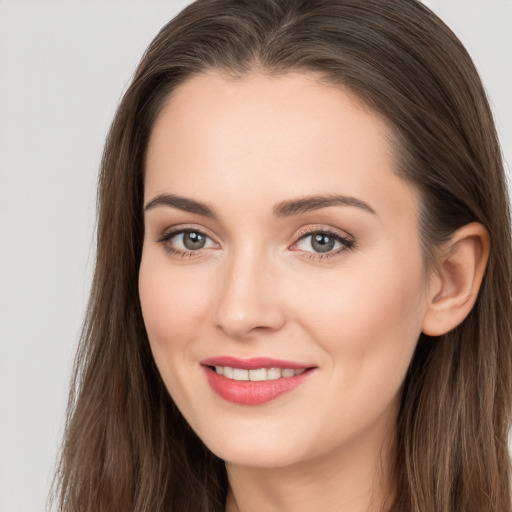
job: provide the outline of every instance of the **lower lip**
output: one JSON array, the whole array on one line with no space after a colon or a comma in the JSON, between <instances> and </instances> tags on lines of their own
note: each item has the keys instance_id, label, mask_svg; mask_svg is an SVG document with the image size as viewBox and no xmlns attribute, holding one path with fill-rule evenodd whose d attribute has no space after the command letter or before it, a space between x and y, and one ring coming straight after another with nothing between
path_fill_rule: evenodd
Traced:
<instances>
[{"instance_id":1,"label":"lower lip","mask_svg":"<svg viewBox=\"0 0 512 512\"><path fill-rule=\"evenodd\" d=\"M287 392L291 391L299 386L309 378L312 370L307 370L301 374L291 377L283 377L275 380L259 381L240 381L229 379L217 373L209 367L204 367L209 384L213 390L222 398L232 403L248 405L259 405L270 401Z\"/></svg>"}]
</instances>

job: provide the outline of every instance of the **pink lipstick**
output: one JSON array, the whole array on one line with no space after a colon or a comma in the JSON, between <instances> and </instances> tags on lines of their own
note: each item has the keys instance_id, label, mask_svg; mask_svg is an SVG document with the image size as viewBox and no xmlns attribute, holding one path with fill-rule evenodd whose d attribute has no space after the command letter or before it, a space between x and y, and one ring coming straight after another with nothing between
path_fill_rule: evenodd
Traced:
<instances>
[{"instance_id":1,"label":"pink lipstick","mask_svg":"<svg viewBox=\"0 0 512 512\"><path fill-rule=\"evenodd\" d=\"M234 403L248 405L257 405L262 404L298 387L310 377L314 366L287 361L265 358L242 359L229 356L223 356L206 359L201 362L209 384L215 393L224 399Z\"/></svg>"}]
</instances>

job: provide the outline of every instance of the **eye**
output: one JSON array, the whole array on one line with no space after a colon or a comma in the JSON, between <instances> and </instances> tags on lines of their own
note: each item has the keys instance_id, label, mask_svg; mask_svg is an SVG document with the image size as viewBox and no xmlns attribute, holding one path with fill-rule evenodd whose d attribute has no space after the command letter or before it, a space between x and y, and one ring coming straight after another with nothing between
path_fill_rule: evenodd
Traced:
<instances>
[{"instance_id":1,"label":"eye","mask_svg":"<svg viewBox=\"0 0 512 512\"><path fill-rule=\"evenodd\" d=\"M335 255L344 250L352 248L354 245L354 241L337 233L326 230L314 230L302 235L296 243L294 244L293 249L312 253L311 256L319 257L326 256L324 257Z\"/></svg>"},{"instance_id":2,"label":"eye","mask_svg":"<svg viewBox=\"0 0 512 512\"><path fill-rule=\"evenodd\" d=\"M157 242L163 243L166 250L171 253L175 254L188 255L192 252L196 252L202 249L216 248L218 246L210 237L200 230L190 229L180 229L166 232Z\"/></svg>"}]
</instances>

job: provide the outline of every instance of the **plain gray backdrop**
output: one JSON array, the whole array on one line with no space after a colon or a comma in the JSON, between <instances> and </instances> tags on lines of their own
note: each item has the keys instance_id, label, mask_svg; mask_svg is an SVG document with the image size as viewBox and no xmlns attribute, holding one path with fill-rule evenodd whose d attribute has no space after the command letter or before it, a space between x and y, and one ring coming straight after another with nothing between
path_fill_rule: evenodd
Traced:
<instances>
[{"instance_id":1,"label":"plain gray backdrop","mask_svg":"<svg viewBox=\"0 0 512 512\"><path fill-rule=\"evenodd\" d=\"M74 352L87 298L94 258L95 186L103 142L117 104L143 51L160 28L186 4L187 0L104 1L78 0L56 1L0 0L0 512L43 512L63 429L67 394ZM464 42L479 69L491 99L509 171L512 158L512 2L508 0L431 0L424 2L439 14Z\"/></svg>"}]
</instances>

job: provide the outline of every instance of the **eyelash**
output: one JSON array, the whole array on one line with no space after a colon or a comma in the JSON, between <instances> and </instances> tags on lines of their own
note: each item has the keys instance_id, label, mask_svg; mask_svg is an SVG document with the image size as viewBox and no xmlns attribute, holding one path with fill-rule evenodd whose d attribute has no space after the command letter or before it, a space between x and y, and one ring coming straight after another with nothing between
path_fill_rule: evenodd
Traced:
<instances>
[{"instance_id":1,"label":"eyelash","mask_svg":"<svg viewBox=\"0 0 512 512\"><path fill-rule=\"evenodd\" d=\"M316 261L323 261L332 257L338 256L342 252L354 249L355 243L353 239L348 237L343 236L339 233L329 229L317 227L318 228L309 228L299 231L296 241L292 245L292 247L309 236L316 234L327 235L343 246L332 252L320 253L312 251L302 251L306 258ZM213 239L203 231L190 227L179 227L181 228L171 229L165 232L161 237L156 240L157 243L161 243L168 254L182 258L191 258L198 257L202 249L184 251L179 249L175 249L167 243L174 237L178 235L192 232L202 235L211 240Z\"/></svg>"},{"instance_id":2,"label":"eyelash","mask_svg":"<svg viewBox=\"0 0 512 512\"><path fill-rule=\"evenodd\" d=\"M174 237L181 234L190 233L196 233L202 235L211 240L213 239L203 231L196 229L192 227L179 227L181 228L170 229L164 233L160 238L156 240L157 243L161 243L164 247L164 249L168 254L182 258L192 258L197 257L201 249L194 251L193 250L185 251L179 249L175 249L167 243Z\"/></svg>"},{"instance_id":3,"label":"eyelash","mask_svg":"<svg viewBox=\"0 0 512 512\"><path fill-rule=\"evenodd\" d=\"M294 246L309 236L316 234L327 235L343 246L336 250L324 253L320 253L311 251L304 251L306 258L316 261L323 261L330 258L338 256L345 251L354 249L355 243L353 239L342 235L338 232L325 228L318 227L314 228L306 228L297 234L297 240L291 245Z\"/></svg>"}]
</instances>

